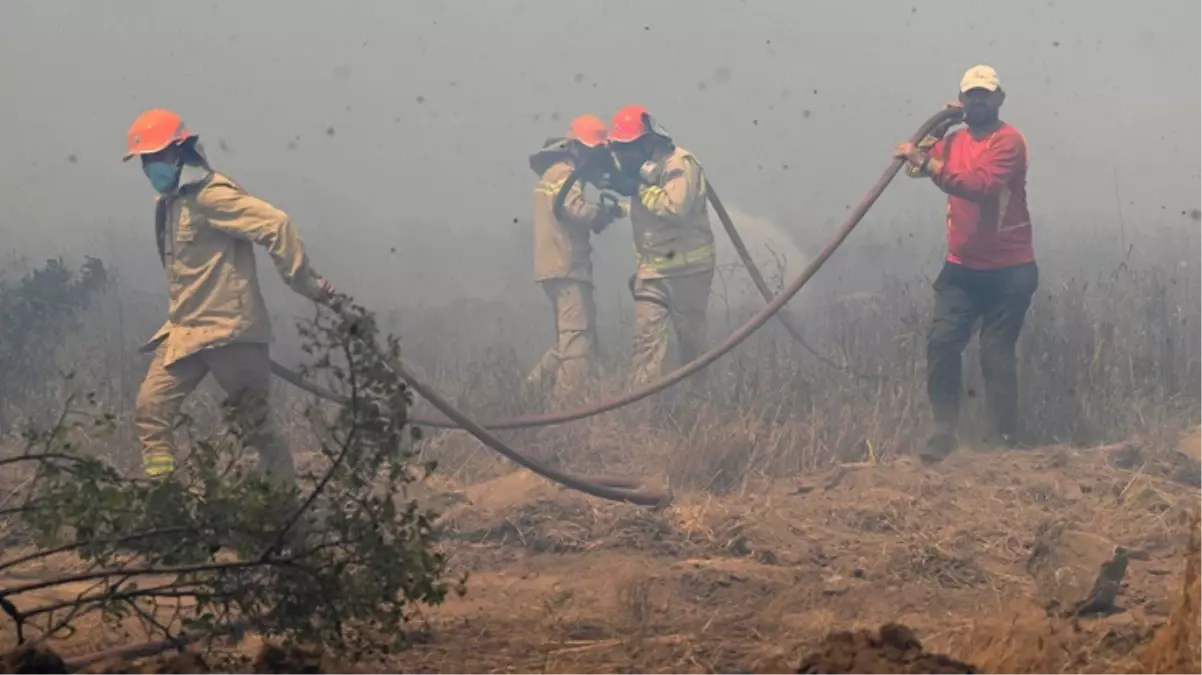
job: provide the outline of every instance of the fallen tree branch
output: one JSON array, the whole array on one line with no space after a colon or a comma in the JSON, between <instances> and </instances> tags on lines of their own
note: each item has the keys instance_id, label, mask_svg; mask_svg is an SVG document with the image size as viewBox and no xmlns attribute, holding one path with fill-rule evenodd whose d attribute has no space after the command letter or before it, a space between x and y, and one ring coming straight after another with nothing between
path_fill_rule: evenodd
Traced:
<instances>
[{"instance_id":1,"label":"fallen tree branch","mask_svg":"<svg viewBox=\"0 0 1202 675\"><path fill-rule=\"evenodd\" d=\"M255 624L253 619L240 619L205 630L190 631L172 638L167 638L113 648L71 658L65 660L66 665L74 671L102 661L111 660L125 661L152 656L175 649L179 649L208 638L216 638L243 632Z\"/></svg>"}]
</instances>

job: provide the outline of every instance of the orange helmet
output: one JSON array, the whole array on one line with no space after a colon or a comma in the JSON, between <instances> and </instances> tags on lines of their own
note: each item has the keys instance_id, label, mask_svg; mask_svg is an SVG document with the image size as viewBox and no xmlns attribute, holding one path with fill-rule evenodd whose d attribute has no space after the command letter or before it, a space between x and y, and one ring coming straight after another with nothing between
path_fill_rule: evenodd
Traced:
<instances>
[{"instance_id":1,"label":"orange helmet","mask_svg":"<svg viewBox=\"0 0 1202 675\"><path fill-rule=\"evenodd\" d=\"M592 114L585 114L575 118L571 123L567 138L579 142L585 146L591 148L599 146L606 142L606 127L604 121Z\"/></svg>"},{"instance_id":2,"label":"orange helmet","mask_svg":"<svg viewBox=\"0 0 1202 675\"><path fill-rule=\"evenodd\" d=\"M152 109L144 112L134 121L128 131L128 150L123 159L123 162L137 155L150 154L160 151L175 143L179 143L196 135L187 129L179 115L164 109Z\"/></svg>"},{"instance_id":3,"label":"orange helmet","mask_svg":"<svg viewBox=\"0 0 1202 675\"><path fill-rule=\"evenodd\" d=\"M651 130L647 119L650 115L647 109L640 105L629 105L620 109L614 116L608 138L615 142L632 142L643 136Z\"/></svg>"},{"instance_id":4,"label":"orange helmet","mask_svg":"<svg viewBox=\"0 0 1202 675\"><path fill-rule=\"evenodd\" d=\"M626 143L634 141L650 133L669 139L671 138L664 129L660 127L645 106L639 105L629 105L620 109L614 116L609 133L608 140L612 142Z\"/></svg>"}]
</instances>

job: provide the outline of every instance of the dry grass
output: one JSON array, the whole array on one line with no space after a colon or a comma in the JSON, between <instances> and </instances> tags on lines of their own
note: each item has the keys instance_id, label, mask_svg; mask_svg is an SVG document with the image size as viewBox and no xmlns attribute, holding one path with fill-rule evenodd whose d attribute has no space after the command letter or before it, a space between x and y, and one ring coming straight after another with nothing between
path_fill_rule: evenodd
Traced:
<instances>
[{"instance_id":1,"label":"dry grass","mask_svg":"<svg viewBox=\"0 0 1202 675\"><path fill-rule=\"evenodd\" d=\"M542 460L581 473L630 475L671 486L677 498L670 508L655 513L566 492L501 460L461 432L428 432L421 451L441 468L415 495L442 507L454 566L472 572L468 596L429 614L433 637L394 664L359 664L368 669L589 672L788 671L834 629L867 629L896 621L914 628L926 650L959 658L990 672L1198 671L1198 525L1198 441L1177 452L1182 432L1199 424L1200 267L1178 264L1179 251L1198 251L1199 230L1195 226L1148 236L1145 248L1111 254L1103 240L1084 238L1086 248L1041 253L1041 285L1020 345L1022 397L1028 431L1045 446L1025 453L993 453L977 441L981 412L975 346L966 353L967 447L935 468L922 467L912 456L926 429L923 336L930 307L930 264L916 274L911 261L936 259L901 240L883 240L889 255L863 268L864 251L840 253L796 310L808 338L827 353L878 379L854 379L820 364L772 323L710 369L703 381L630 408L561 427L504 432L504 437ZM517 305L432 308L398 312L395 325L408 359L465 409L486 418L537 409L540 402L514 396L527 368L551 337L544 306L529 308ZM1121 596L1124 612L1091 620L1051 618L1025 566L1039 527L1057 523L1106 538L1135 552ZM130 348L157 325L160 309L111 296L89 316L90 331L69 343L62 361L126 422L145 360ZM606 373L596 396L623 390L627 318L601 299ZM714 302L713 332L725 333L759 305L732 285ZM303 396L280 385L280 410L295 449L304 454ZM127 424L121 435L96 449L124 462L137 456ZM62 392L50 390L8 419L36 419ZM207 424L215 407L212 387L187 408ZM283 363L296 363L286 337L275 353ZM1188 557L1184 583L1176 576Z\"/></svg>"}]
</instances>

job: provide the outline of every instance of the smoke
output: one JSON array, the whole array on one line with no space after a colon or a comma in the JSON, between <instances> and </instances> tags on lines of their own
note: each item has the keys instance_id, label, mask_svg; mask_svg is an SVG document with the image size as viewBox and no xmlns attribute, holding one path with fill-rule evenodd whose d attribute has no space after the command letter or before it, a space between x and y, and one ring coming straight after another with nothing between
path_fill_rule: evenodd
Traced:
<instances>
[{"instance_id":1,"label":"smoke","mask_svg":"<svg viewBox=\"0 0 1202 675\"><path fill-rule=\"evenodd\" d=\"M727 209L748 250L773 291L789 284L802 270L810 258L800 247L791 235L769 220L748 213L737 207L728 205ZM710 218L714 232L717 263L722 273L728 275L727 290L732 295L731 300L752 296L756 305L762 302L717 216L711 212ZM795 297L790 306L804 304L804 292ZM715 295L720 292L721 280L715 278ZM711 302L722 301L717 297Z\"/></svg>"}]
</instances>

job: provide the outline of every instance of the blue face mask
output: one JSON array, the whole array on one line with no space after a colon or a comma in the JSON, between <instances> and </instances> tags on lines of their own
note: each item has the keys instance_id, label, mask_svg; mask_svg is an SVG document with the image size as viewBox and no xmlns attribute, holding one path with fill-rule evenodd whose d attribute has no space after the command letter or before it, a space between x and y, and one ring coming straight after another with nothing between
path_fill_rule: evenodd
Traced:
<instances>
[{"instance_id":1,"label":"blue face mask","mask_svg":"<svg viewBox=\"0 0 1202 675\"><path fill-rule=\"evenodd\" d=\"M180 171L180 166L167 162L152 162L144 165L143 170L155 190L161 194L176 186Z\"/></svg>"}]
</instances>

